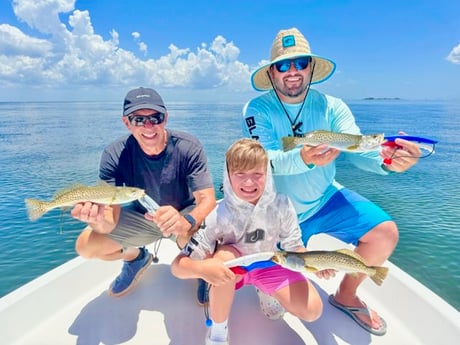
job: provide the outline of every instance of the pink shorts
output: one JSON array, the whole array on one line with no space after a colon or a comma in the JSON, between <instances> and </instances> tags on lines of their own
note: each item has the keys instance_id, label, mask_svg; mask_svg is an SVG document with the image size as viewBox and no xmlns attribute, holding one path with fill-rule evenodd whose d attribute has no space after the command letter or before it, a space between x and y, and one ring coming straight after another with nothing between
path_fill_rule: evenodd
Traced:
<instances>
[{"instance_id":1,"label":"pink shorts","mask_svg":"<svg viewBox=\"0 0 460 345\"><path fill-rule=\"evenodd\" d=\"M275 265L270 267L257 269L250 271L243 275L241 280L236 283L235 290L239 289L245 285L254 285L266 294L271 295L275 292L284 287L300 281L307 281L307 278L303 274L286 269L279 265Z\"/></svg>"}]
</instances>

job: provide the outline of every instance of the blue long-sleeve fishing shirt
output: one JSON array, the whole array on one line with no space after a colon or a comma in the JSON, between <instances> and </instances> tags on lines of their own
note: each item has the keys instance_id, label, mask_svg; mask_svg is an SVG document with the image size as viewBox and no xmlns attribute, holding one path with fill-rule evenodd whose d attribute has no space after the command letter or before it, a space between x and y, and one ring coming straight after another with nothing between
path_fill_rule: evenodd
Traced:
<instances>
[{"instance_id":1,"label":"blue long-sleeve fishing shirt","mask_svg":"<svg viewBox=\"0 0 460 345\"><path fill-rule=\"evenodd\" d=\"M293 135L292 126L302 122L299 132L306 133L315 130L324 130L354 134L362 134L350 109L342 100L322 93L314 89L310 89L304 105L282 103L291 117L289 119L273 90L267 92L249 101L243 108L243 135L259 140L268 152L277 190L290 198L296 210L300 223L316 213L329 199L337 191L344 187L335 180L336 170L335 160L326 166L314 166L305 164L300 155L300 147L283 153L281 139L285 136ZM382 159L377 151L361 153L341 153L358 168L383 175L388 173L382 167ZM297 119L296 115L302 109Z\"/></svg>"}]
</instances>

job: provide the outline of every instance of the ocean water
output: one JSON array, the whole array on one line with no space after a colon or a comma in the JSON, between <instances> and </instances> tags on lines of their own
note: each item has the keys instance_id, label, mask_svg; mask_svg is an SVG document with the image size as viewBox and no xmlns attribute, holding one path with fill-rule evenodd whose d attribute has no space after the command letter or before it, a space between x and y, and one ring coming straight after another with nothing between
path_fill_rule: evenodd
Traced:
<instances>
[{"instance_id":1,"label":"ocean water","mask_svg":"<svg viewBox=\"0 0 460 345\"><path fill-rule=\"evenodd\" d=\"M55 191L76 183L93 184L97 182L100 153L111 140L128 132L121 121L121 102L0 102L0 297L57 266L75 257L74 242L83 225L70 217L68 212L53 210L35 222L28 221L23 198L50 199ZM397 221L400 231L400 242L390 260L460 310L460 270L458 248L460 241L460 198L458 173L460 169L460 103L444 102L375 101L352 101L348 103L364 133L383 132L388 135L396 134L401 130L413 135L432 137L439 140L435 154L420 160L416 166L406 173L381 176L364 172L339 158L337 179L344 185L357 191L383 207ZM168 127L188 131L200 139L206 150L218 197L222 196L219 189L221 182L224 155L228 146L241 135L240 115L243 104L207 104L174 102L167 105L170 115Z\"/></svg>"}]
</instances>

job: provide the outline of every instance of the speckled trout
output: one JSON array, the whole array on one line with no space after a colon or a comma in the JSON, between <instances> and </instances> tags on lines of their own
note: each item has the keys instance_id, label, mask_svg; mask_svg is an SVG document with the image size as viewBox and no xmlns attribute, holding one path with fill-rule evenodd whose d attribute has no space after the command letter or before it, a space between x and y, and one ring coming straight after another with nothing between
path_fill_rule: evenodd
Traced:
<instances>
[{"instance_id":1,"label":"speckled trout","mask_svg":"<svg viewBox=\"0 0 460 345\"><path fill-rule=\"evenodd\" d=\"M380 149L380 145L385 142L384 134L359 135L343 133L332 132L324 130L318 130L310 132L304 134L300 137L282 137L282 145L284 151L288 151L300 145L316 146L321 144L325 144L332 148L348 152L358 152L375 151Z\"/></svg>"},{"instance_id":2,"label":"speckled trout","mask_svg":"<svg viewBox=\"0 0 460 345\"><path fill-rule=\"evenodd\" d=\"M132 187L116 187L104 182L102 182L94 186L89 186L78 184L57 192L52 200L46 201L35 199L25 199L25 203L27 208L29 219L34 220L38 219L51 210L55 208L62 208L74 206L75 204L88 201L94 203L109 205L126 203L141 198L145 193L143 189Z\"/></svg>"},{"instance_id":3,"label":"speckled trout","mask_svg":"<svg viewBox=\"0 0 460 345\"><path fill-rule=\"evenodd\" d=\"M300 253L296 252L277 251L271 260L291 270L302 272L317 272L326 269L333 269L338 271L342 271L353 274L363 273L369 276L377 285L381 285L388 273L388 268L381 266L368 266L360 255L349 249L342 249L334 251L309 251Z\"/></svg>"}]
</instances>

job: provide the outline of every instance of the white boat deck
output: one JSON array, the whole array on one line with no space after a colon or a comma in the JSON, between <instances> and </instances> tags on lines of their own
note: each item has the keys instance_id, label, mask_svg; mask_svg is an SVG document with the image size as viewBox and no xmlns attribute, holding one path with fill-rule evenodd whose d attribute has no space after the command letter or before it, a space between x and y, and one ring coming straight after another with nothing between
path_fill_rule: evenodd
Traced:
<instances>
[{"instance_id":1,"label":"white boat deck","mask_svg":"<svg viewBox=\"0 0 460 345\"><path fill-rule=\"evenodd\" d=\"M197 345L204 344L205 330L203 308L195 304L196 280L179 280L171 275L169 264L178 252L177 247L171 241L163 240L159 254L160 262L151 266L133 291L121 298L111 298L106 289L120 270L121 262L106 262L76 258L44 275L6 296L0 299L0 343L4 345L61 345L72 344L85 345L114 344ZM332 345L403 344L407 345L428 344L458 344L460 337L460 313L446 302L392 264L387 262L391 272L380 288L367 279L360 290L360 296L386 319L388 326L388 333L382 337L372 335L363 330L350 318L327 302L328 295L334 292L342 274L328 281L308 275L316 283L324 302L323 316L317 321L312 323L303 322L289 314L276 321L267 320L259 310L258 299L253 287L245 287L237 292L229 322L231 345L263 344L308 344ZM345 247L341 243L323 235L311 240L310 249L335 249Z\"/></svg>"}]
</instances>

